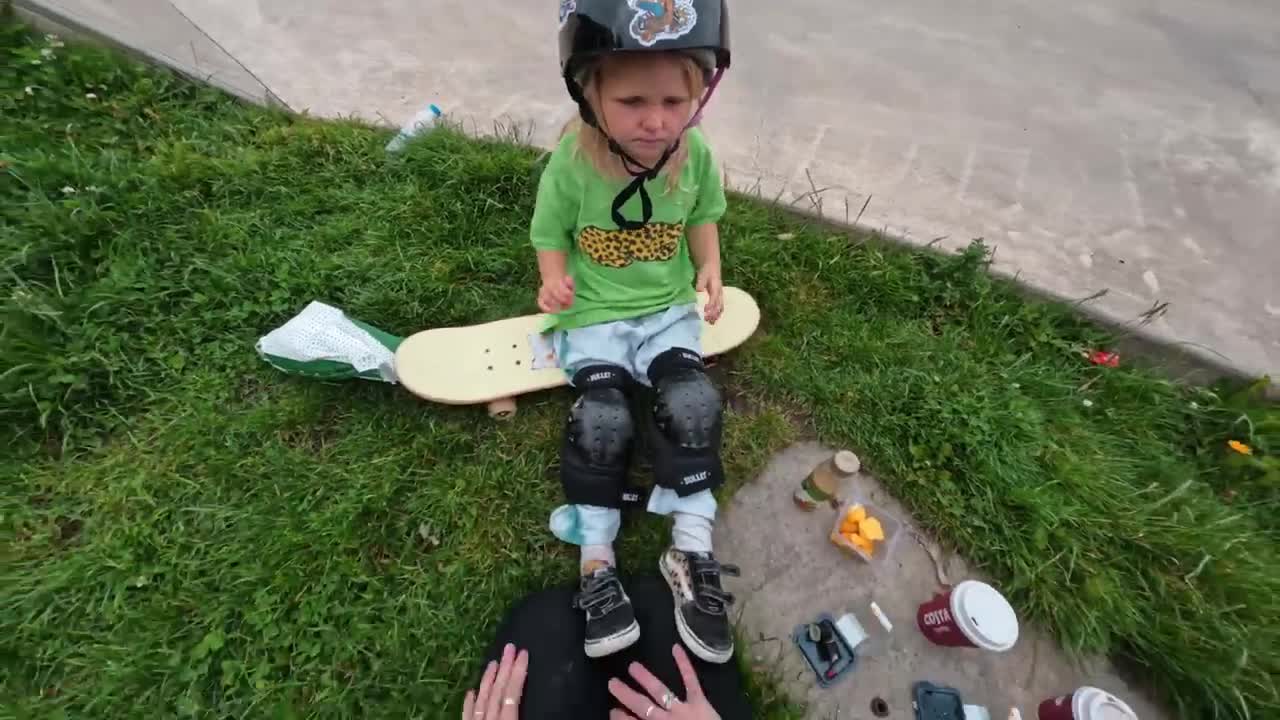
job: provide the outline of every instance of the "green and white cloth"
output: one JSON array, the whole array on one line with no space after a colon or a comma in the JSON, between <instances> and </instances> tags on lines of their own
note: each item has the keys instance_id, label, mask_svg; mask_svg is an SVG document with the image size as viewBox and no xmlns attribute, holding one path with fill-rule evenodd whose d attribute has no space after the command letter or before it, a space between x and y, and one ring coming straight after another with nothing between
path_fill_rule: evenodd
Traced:
<instances>
[{"instance_id":1,"label":"green and white cloth","mask_svg":"<svg viewBox=\"0 0 1280 720\"><path fill-rule=\"evenodd\" d=\"M349 317L338 309L315 300L288 322L260 339L255 347L263 359L281 371L291 374L326 380L336 380L356 378L398 383L394 364L394 352L403 339Z\"/></svg>"}]
</instances>

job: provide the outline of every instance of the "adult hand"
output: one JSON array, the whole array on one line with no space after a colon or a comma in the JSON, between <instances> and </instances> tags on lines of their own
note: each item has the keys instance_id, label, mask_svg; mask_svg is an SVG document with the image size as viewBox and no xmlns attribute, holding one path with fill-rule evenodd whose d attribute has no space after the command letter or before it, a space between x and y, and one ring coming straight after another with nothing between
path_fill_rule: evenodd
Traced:
<instances>
[{"instance_id":1,"label":"adult hand","mask_svg":"<svg viewBox=\"0 0 1280 720\"><path fill-rule=\"evenodd\" d=\"M538 306L543 312L550 313L558 312L571 306L573 302L575 290L574 282L571 276L565 275L557 279L543 282L538 294Z\"/></svg>"},{"instance_id":2,"label":"adult hand","mask_svg":"<svg viewBox=\"0 0 1280 720\"><path fill-rule=\"evenodd\" d=\"M695 287L697 291L706 291L709 297L704 312L704 317L709 324L715 324L723 312L723 287L719 268L709 266L698 270Z\"/></svg>"},{"instance_id":3,"label":"adult hand","mask_svg":"<svg viewBox=\"0 0 1280 720\"><path fill-rule=\"evenodd\" d=\"M685 652L678 644L673 649L673 656L681 674L686 691L686 696L683 701L667 688L648 670L638 663L632 663L628 669L630 674L647 693L647 697L631 689L627 684L616 678L609 680L609 692L621 702L628 711L616 709L611 712L609 720L720 720L720 717L704 696L694 669Z\"/></svg>"},{"instance_id":4,"label":"adult hand","mask_svg":"<svg viewBox=\"0 0 1280 720\"><path fill-rule=\"evenodd\" d=\"M522 650L517 653L514 645L506 644L500 662L491 660L483 675L478 691L468 691L464 701L463 720L519 720L519 706L528 666L528 651Z\"/></svg>"}]
</instances>

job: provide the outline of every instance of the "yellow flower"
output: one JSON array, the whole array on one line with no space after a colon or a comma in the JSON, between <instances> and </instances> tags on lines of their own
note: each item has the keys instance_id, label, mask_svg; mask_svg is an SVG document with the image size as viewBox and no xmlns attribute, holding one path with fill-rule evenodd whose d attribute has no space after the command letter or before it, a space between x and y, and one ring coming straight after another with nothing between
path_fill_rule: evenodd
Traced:
<instances>
[{"instance_id":1,"label":"yellow flower","mask_svg":"<svg viewBox=\"0 0 1280 720\"><path fill-rule=\"evenodd\" d=\"M1238 453L1245 455L1252 455L1253 451L1251 447L1241 442L1235 440L1231 440L1226 444L1233 450Z\"/></svg>"}]
</instances>

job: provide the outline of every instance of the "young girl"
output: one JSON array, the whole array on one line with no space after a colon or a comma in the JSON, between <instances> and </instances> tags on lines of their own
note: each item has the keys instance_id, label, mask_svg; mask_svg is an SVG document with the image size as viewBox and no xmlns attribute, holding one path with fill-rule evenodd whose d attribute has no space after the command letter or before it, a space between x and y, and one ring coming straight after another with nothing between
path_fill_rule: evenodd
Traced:
<instances>
[{"instance_id":1,"label":"young girl","mask_svg":"<svg viewBox=\"0 0 1280 720\"><path fill-rule=\"evenodd\" d=\"M715 323L723 309L718 221L726 208L721 176L703 136L693 125L729 61L725 0L561 0L560 50L563 76L582 118L569 125L541 178L531 230L541 277L538 305L551 316L552 342L576 395L563 436L560 473L568 504L555 511L550 525L557 536L581 546L580 587L575 603L585 614L585 653L596 658L630 647L641 635L630 602L619 580L613 548L633 441L641 438L652 459L656 486L647 502L649 511L674 517L672 546L658 564L674 595L678 633L692 652L708 662L725 663L734 651L727 611L734 598L721 589L720 574L738 574L735 567L720 564L712 554L711 531L717 505L711 491L724 480L720 454L722 396L706 374L700 351L701 324L694 290L707 291L706 321Z\"/></svg>"}]
</instances>

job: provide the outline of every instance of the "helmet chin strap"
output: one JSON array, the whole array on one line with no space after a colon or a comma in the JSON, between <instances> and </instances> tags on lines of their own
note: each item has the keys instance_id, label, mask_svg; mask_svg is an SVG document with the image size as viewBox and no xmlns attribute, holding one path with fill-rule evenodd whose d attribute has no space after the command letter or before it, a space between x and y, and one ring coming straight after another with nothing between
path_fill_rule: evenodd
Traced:
<instances>
[{"instance_id":1,"label":"helmet chin strap","mask_svg":"<svg viewBox=\"0 0 1280 720\"><path fill-rule=\"evenodd\" d=\"M620 158L624 169L633 177L633 181L626 186L614 199L611 210L612 218L619 228L625 230L636 230L648 224L652 217L652 200L645 186L646 182L656 178L674 153L679 149L680 143L679 139L669 147L652 167L647 167L632 157L602 128L598 128L607 137L609 150ZM703 111L724 74L724 67L719 67L711 79L695 114L681 131L678 137L690 128L700 123ZM641 202L641 219L638 221L626 219L621 212L623 206L638 192Z\"/></svg>"},{"instance_id":2,"label":"helmet chin strap","mask_svg":"<svg viewBox=\"0 0 1280 720\"><path fill-rule=\"evenodd\" d=\"M725 73L725 67L719 66L716 70L708 84L703 97L699 103L698 109L693 117L686 126L686 130L690 127L700 124L702 116L704 110L718 86Z\"/></svg>"},{"instance_id":3,"label":"helmet chin strap","mask_svg":"<svg viewBox=\"0 0 1280 720\"><path fill-rule=\"evenodd\" d=\"M652 200L645 186L646 181L656 178L672 155L679 148L679 139L666 150L653 167L647 167L633 158L612 138L606 134L609 149L621 159L624 168L634 179L616 196L612 204L612 218L619 228L625 230L635 230L643 227L652 219ZM641 220L627 220L622 214L622 207L638 192L641 202Z\"/></svg>"}]
</instances>

